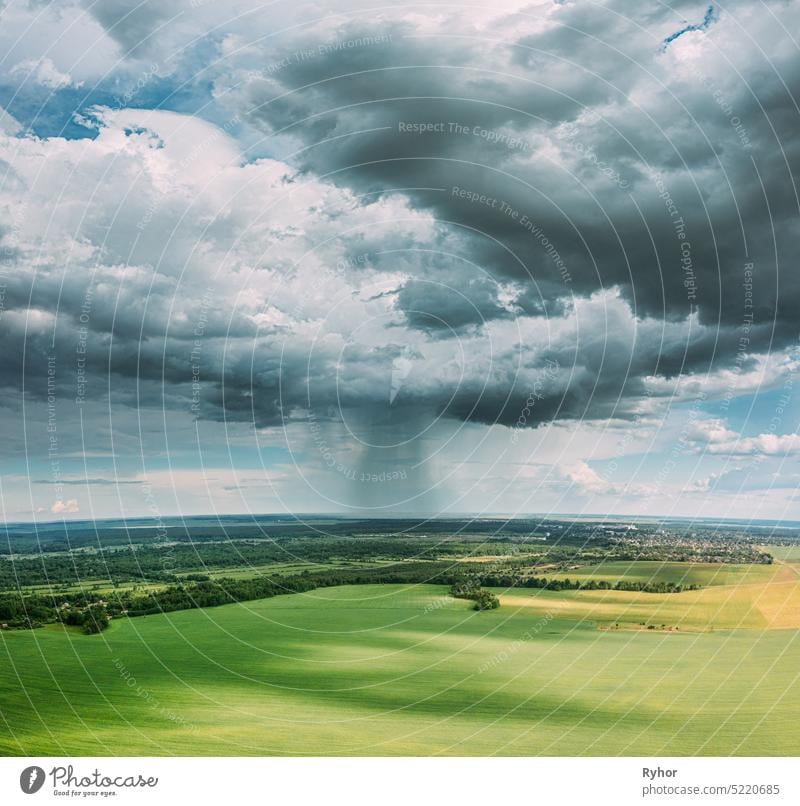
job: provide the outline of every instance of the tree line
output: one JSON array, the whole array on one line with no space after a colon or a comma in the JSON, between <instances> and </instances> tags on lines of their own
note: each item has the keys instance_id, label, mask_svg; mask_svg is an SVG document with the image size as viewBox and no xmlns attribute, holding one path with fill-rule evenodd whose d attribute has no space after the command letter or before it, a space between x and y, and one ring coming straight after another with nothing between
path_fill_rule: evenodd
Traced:
<instances>
[{"instance_id":1,"label":"tree line","mask_svg":"<svg viewBox=\"0 0 800 806\"><path fill-rule=\"evenodd\" d=\"M695 584L685 584L668 581L619 580L614 582L602 579L588 579L553 578L503 573L489 573L487 574L477 574L474 578L478 584L490 587L507 588L518 587L544 589L557 591L570 590L611 590L654 593L679 593L684 591L697 590L701 587Z\"/></svg>"}]
</instances>

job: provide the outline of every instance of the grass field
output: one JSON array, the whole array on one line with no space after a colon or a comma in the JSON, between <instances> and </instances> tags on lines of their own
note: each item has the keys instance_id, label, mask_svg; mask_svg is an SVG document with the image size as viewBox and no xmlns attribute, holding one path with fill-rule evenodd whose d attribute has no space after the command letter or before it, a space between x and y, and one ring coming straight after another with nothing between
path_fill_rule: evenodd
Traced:
<instances>
[{"instance_id":1,"label":"grass field","mask_svg":"<svg viewBox=\"0 0 800 806\"><path fill-rule=\"evenodd\" d=\"M550 578L569 578L574 580L593 579L597 581L605 580L613 583L621 579L648 583L672 582L686 586L693 585L705 586L768 582L778 573L775 566L748 564L724 564L642 561L619 561L615 560L593 565L586 565L558 573L543 571L541 575Z\"/></svg>"},{"instance_id":2,"label":"grass field","mask_svg":"<svg viewBox=\"0 0 800 806\"><path fill-rule=\"evenodd\" d=\"M800 564L800 546L796 545L773 545L766 546L766 550L774 556L777 560L795 564Z\"/></svg>"},{"instance_id":3,"label":"grass field","mask_svg":"<svg viewBox=\"0 0 800 806\"><path fill-rule=\"evenodd\" d=\"M0 751L4 754L152 755L255 754L385 755L398 754L509 755L691 755L800 755L800 582L791 569L775 567L766 583L749 581L678 594L520 590L501 592L503 608L479 614L438 586L366 586L333 588L216 608L116 621L104 634L88 636L53 626L38 630L0 633ZM679 624L679 633L636 629L639 622ZM632 629L597 629L619 623Z\"/></svg>"}]
</instances>

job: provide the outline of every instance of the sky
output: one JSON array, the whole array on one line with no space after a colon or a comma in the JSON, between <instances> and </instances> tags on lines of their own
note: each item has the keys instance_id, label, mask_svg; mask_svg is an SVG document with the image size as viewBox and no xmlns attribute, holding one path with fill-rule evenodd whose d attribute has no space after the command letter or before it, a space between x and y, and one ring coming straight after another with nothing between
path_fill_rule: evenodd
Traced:
<instances>
[{"instance_id":1,"label":"sky","mask_svg":"<svg viewBox=\"0 0 800 806\"><path fill-rule=\"evenodd\" d=\"M562 513L800 519L798 187L800 160L800 3L587 2L404 3L165 0L0 0L0 515L6 522L217 513L336 513L361 516Z\"/></svg>"}]
</instances>

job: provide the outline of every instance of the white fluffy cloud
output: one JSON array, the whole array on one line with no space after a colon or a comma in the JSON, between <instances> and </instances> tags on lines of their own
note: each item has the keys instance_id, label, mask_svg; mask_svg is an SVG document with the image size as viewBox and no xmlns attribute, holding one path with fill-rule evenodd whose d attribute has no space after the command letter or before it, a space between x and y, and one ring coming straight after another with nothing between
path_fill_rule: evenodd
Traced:
<instances>
[{"instance_id":1,"label":"white fluffy cloud","mask_svg":"<svg viewBox=\"0 0 800 806\"><path fill-rule=\"evenodd\" d=\"M713 455L730 456L761 456L782 457L800 454L800 434L789 434L763 433L749 438L733 431L720 419L701 420L693 426L688 437L697 450Z\"/></svg>"},{"instance_id":2,"label":"white fluffy cloud","mask_svg":"<svg viewBox=\"0 0 800 806\"><path fill-rule=\"evenodd\" d=\"M634 497L639 498L652 496L658 493L656 486L633 483L622 483L605 478L582 460L564 469L565 477L579 494L590 496L612 496L619 499L626 497Z\"/></svg>"},{"instance_id":3,"label":"white fluffy cloud","mask_svg":"<svg viewBox=\"0 0 800 806\"><path fill-rule=\"evenodd\" d=\"M61 515L78 513L80 509L77 499L68 499L64 500L60 499L54 502L50 508L50 513Z\"/></svg>"}]
</instances>

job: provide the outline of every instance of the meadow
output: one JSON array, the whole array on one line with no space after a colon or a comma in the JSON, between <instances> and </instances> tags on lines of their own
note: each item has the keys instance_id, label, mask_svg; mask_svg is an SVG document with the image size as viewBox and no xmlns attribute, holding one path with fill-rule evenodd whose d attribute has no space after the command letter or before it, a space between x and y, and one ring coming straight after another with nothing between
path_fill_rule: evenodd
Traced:
<instances>
[{"instance_id":1,"label":"meadow","mask_svg":"<svg viewBox=\"0 0 800 806\"><path fill-rule=\"evenodd\" d=\"M752 568L678 568L671 572L725 574L701 590L664 595L621 591L499 590L501 609L476 613L467 601L450 598L444 585L368 585L335 587L206 609L113 620L106 632L89 636L54 623L41 629L0 633L0 753L14 755L271 755L800 755L800 577L795 564ZM632 567L628 575L654 573L654 568Z\"/></svg>"}]
</instances>

